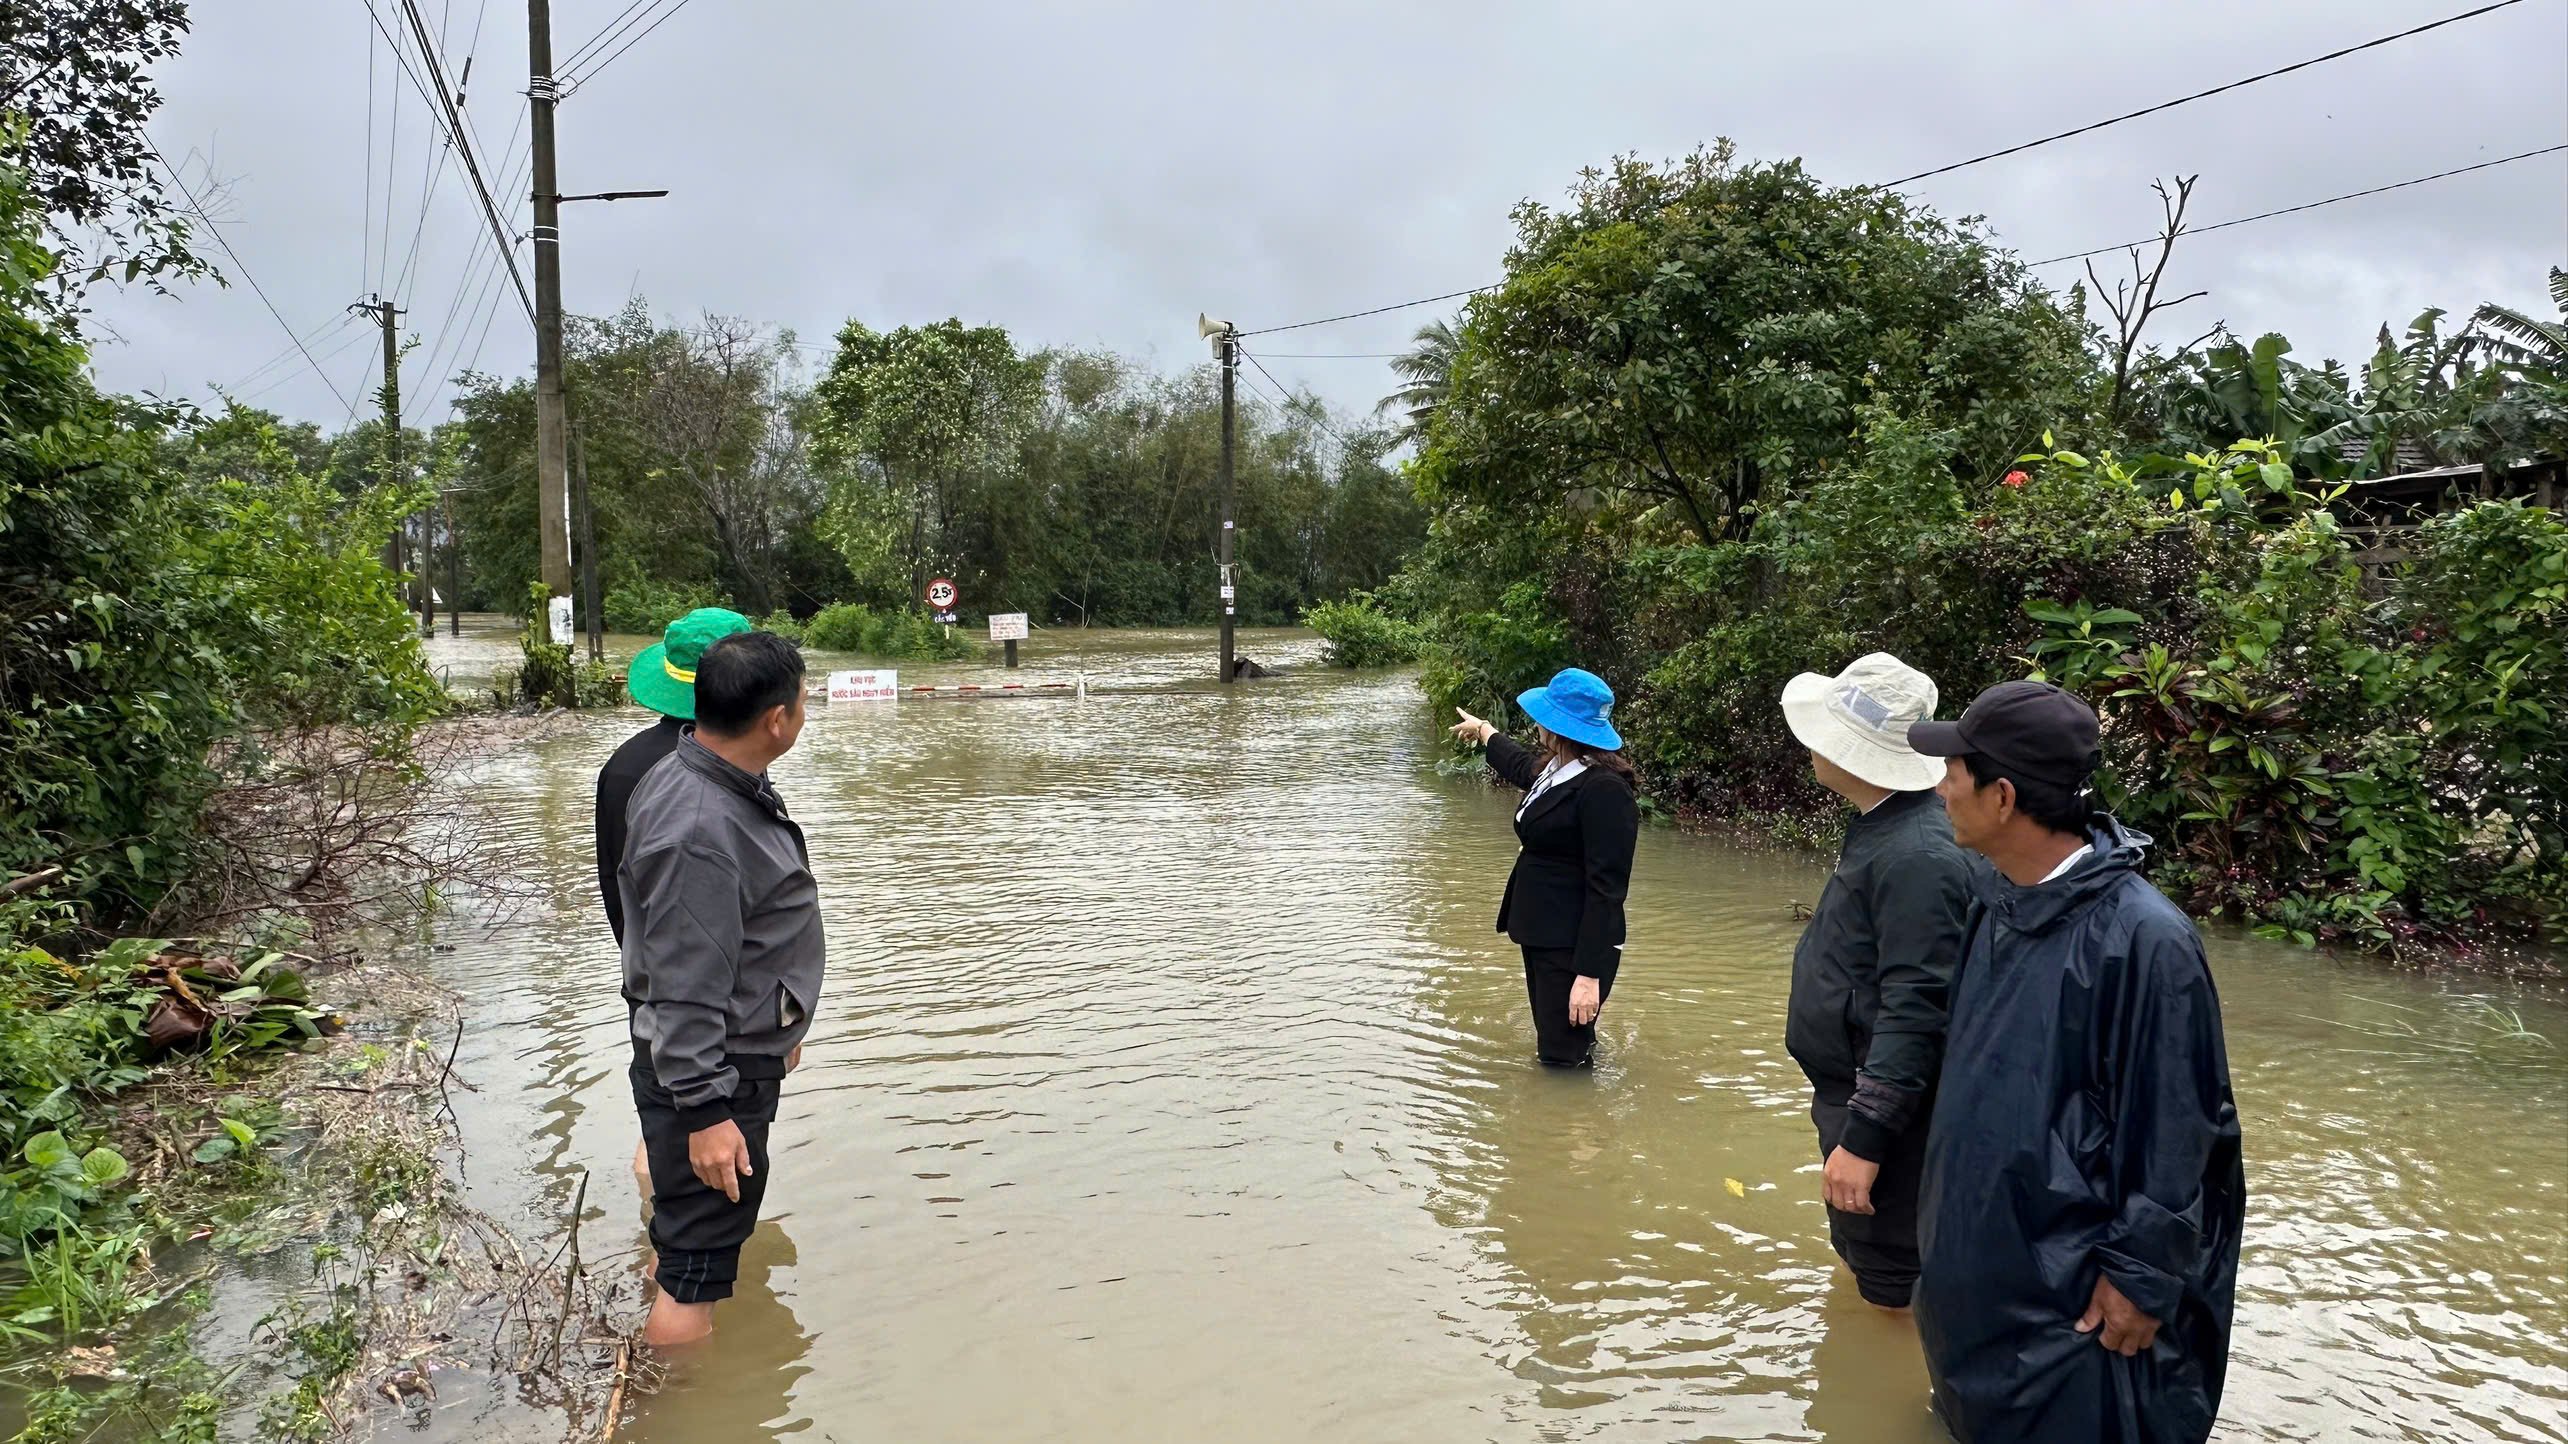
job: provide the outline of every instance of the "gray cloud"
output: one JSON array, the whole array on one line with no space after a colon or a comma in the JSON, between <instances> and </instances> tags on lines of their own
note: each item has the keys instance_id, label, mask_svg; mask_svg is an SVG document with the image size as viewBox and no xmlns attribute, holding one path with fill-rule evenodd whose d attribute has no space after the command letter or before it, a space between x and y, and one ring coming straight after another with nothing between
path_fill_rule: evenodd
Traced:
<instances>
[{"instance_id":1,"label":"gray cloud","mask_svg":"<svg viewBox=\"0 0 2568 1444\"><path fill-rule=\"evenodd\" d=\"M666 314L724 311L791 328L818 344L851 315L878 327L954 316L1006 325L1023 343L1107 346L1172 367L1199 361L1198 309L1258 327L1386 303L1494 279L1515 201L1558 197L1580 168L1625 150L1663 157L1727 134L1751 157L1803 156L1822 177L1851 184L1920 170L2452 13L2459 0L2368 0L2316 5L1973 3L1462 5L907 4L696 0L562 105L564 189L670 187L670 199L572 207L564 231L567 304L600 312L638 291ZM357 0L321 5L201 5L154 134L167 153L201 152L231 185L225 233L292 323L324 331L314 348L343 401L297 361L259 402L333 426L376 378L339 309L386 281L362 242L370 230L396 273L416 227L421 259L399 296L422 343L405 368L412 406L444 410L453 356L508 375L531 367L531 332L500 282L485 345L446 321L479 220L455 166L419 220L429 132L422 103L376 54L372 216L366 218L369 19ZM2196 218L2213 222L2568 140L2568 3L2528 4L2172 112L1919 184L1914 193L1948 214L1986 214L2006 241L2036 258L2148 234L2157 222L2152 177L2200 171ZM2291 335L2306 359L2366 354L2374 329L2432 306L2543 305L2543 269L2568 259L2568 154L2197 238L2181 247L2170 281L2211 292L2167 323L2164 341L2183 341L2218 321ZM108 385L190 395L239 379L286 344L258 301L240 286L168 299L105 297L100 311L121 337L97 356ZM456 60L474 51L469 110L482 141L499 151L523 108L525 17L513 0L421 0ZM1303 359L1282 353L1394 351L1432 309L1270 337L1270 366L1349 410L1367 408L1388 382L1380 361ZM624 7L615 0L558 0L556 53L565 53ZM386 246L383 184L394 94L402 97Z\"/></svg>"}]
</instances>

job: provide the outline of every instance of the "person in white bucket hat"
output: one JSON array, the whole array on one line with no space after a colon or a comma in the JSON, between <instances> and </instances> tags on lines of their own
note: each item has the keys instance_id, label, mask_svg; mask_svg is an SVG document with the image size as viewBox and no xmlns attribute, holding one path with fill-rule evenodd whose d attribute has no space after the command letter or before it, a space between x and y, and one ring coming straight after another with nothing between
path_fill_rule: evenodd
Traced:
<instances>
[{"instance_id":1,"label":"person in white bucket hat","mask_svg":"<svg viewBox=\"0 0 2568 1444\"><path fill-rule=\"evenodd\" d=\"M1911 749L1908 728L1934 716L1939 694L1931 678L1886 653L1873 653L1833 676L1803 673L1784 688L1781 707L1792 733L1810 752L1817 780L1854 807L1839 860L1795 949L1786 1045L1811 1083L1831 1241L1867 1301L1886 1309L1906 1310L1918 1276L1917 1202L1927 1123L1944 1046L1948 994L1964 939L1974 871L1935 792L1946 765Z\"/></svg>"}]
</instances>

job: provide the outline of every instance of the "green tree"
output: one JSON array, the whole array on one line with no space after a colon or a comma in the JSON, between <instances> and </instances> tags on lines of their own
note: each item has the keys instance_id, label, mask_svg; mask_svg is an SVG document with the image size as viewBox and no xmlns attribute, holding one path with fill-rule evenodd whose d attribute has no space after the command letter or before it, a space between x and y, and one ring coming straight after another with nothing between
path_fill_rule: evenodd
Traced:
<instances>
[{"instance_id":1,"label":"green tree","mask_svg":"<svg viewBox=\"0 0 2568 1444\"><path fill-rule=\"evenodd\" d=\"M1394 358L1390 364L1402 383L1376 406L1376 416L1397 415L1396 443L1424 443L1432 416L1450 390L1454 364L1460 348L1460 338L1450 321L1440 318L1420 327L1413 333L1411 349Z\"/></svg>"},{"instance_id":2,"label":"green tree","mask_svg":"<svg viewBox=\"0 0 2568 1444\"><path fill-rule=\"evenodd\" d=\"M1420 471L1430 495L1548 511L1602 497L1665 510L1675 524L1706 544L1737 534L1760 502L1845 460L1856 445L1856 409L1877 403L1951 432L1956 474L1992 477L2091 377L2083 329L1973 224L1947 222L1884 189L1824 187L1794 162L1739 165L1728 141L1669 165L1626 158L1583 175L1565 209L1522 203L1503 284L1468 305L1457 359Z\"/></svg>"},{"instance_id":3,"label":"green tree","mask_svg":"<svg viewBox=\"0 0 2568 1444\"><path fill-rule=\"evenodd\" d=\"M48 246L58 259L47 288L33 301L69 325L77 322L80 296L88 284L114 276L163 288L168 280L213 272L193 250L187 210L167 194L144 124L162 102L151 69L175 55L188 22L184 0L13 0L0 8L0 115L20 118L12 156L43 220Z\"/></svg>"},{"instance_id":4,"label":"green tree","mask_svg":"<svg viewBox=\"0 0 2568 1444\"><path fill-rule=\"evenodd\" d=\"M887 553L905 568L912 598L921 593L932 572L952 569L994 530L991 500L1005 491L1040 398L1042 361L1020 355L1005 330L948 321L879 334L852 320L838 335L838 350L818 390L820 455L835 465L829 521L854 572L878 569Z\"/></svg>"},{"instance_id":5,"label":"green tree","mask_svg":"<svg viewBox=\"0 0 2568 1444\"><path fill-rule=\"evenodd\" d=\"M391 755L405 756L403 727L438 704L393 578L374 558L394 519L419 505L417 493L383 487L352 504L298 472L287 444L239 419L227 442L250 460L238 469L174 463L173 411L100 394L50 298L56 258L38 242L40 216L17 171L0 164L0 874L58 864L106 922L143 914L188 876L201 855L205 803L220 783L258 766L257 749L232 745L253 734L347 721L389 720Z\"/></svg>"}]
</instances>

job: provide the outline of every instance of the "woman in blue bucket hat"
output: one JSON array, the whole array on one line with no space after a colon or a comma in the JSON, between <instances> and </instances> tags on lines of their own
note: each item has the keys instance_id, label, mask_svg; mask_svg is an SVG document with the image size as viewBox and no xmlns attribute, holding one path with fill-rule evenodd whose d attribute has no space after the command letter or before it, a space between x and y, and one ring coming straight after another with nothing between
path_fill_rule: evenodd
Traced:
<instances>
[{"instance_id":1,"label":"woman in blue bucket hat","mask_svg":"<svg viewBox=\"0 0 2568 1444\"><path fill-rule=\"evenodd\" d=\"M1454 736L1484 747L1496 775L1527 794L1514 815L1521 850L1508 881L1496 926L1521 948L1541 1063L1579 1069L1592 1064L1596 1021L1613 986L1625 937L1624 905L1639 825L1632 769L1620 754L1622 739L1610 721L1614 695L1601 678L1581 669L1568 669L1517 699L1517 706L1538 728L1536 747L1520 745L1490 723L1460 709Z\"/></svg>"}]
</instances>

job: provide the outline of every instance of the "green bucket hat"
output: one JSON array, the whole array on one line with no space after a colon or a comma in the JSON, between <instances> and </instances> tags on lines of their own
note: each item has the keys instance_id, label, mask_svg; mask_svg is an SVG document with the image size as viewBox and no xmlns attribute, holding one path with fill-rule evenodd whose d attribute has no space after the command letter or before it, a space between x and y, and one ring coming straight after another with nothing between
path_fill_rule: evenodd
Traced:
<instances>
[{"instance_id":1,"label":"green bucket hat","mask_svg":"<svg viewBox=\"0 0 2568 1444\"><path fill-rule=\"evenodd\" d=\"M727 609L703 608L688 613L670 624L661 643L648 647L635 657L628 670L627 689L634 701L660 714L684 720L695 720L695 669L704 652L723 637L754 630L754 625L747 617Z\"/></svg>"}]
</instances>

